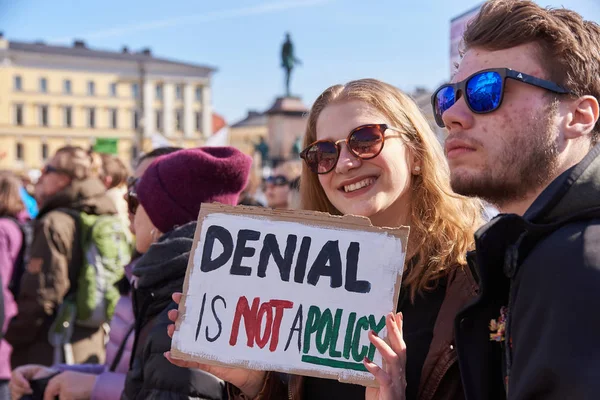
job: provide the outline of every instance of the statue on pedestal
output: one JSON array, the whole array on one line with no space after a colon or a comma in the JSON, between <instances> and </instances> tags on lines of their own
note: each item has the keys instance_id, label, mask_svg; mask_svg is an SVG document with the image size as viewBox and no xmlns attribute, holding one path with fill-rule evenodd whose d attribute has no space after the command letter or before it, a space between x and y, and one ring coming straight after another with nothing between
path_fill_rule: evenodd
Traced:
<instances>
[{"instance_id":1,"label":"statue on pedestal","mask_svg":"<svg viewBox=\"0 0 600 400\"><path fill-rule=\"evenodd\" d=\"M290 97L290 80L292 71L295 65L301 65L301 61L295 57L293 44L289 33L286 33L286 39L282 47L281 54L282 67L285 69L286 77L285 83L286 87L286 97Z\"/></svg>"},{"instance_id":2,"label":"statue on pedestal","mask_svg":"<svg viewBox=\"0 0 600 400\"><path fill-rule=\"evenodd\" d=\"M269 160L269 147L262 136L261 135L259 142L260 143L254 144L254 151L260 153L261 157L261 163L263 168Z\"/></svg>"}]
</instances>

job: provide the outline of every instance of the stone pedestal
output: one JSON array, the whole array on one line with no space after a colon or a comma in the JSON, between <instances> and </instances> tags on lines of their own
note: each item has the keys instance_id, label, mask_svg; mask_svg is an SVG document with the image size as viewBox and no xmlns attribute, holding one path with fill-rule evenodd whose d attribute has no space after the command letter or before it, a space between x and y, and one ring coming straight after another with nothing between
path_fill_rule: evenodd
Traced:
<instances>
[{"instance_id":1,"label":"stone pedestal","mask_svg":"<svg viewBox=\"0 0 600 400\"><path fill-rule=\"evenodd\" d=\"M274 164L297 157L293 150L294 144L299 138L302 139L304 135L308 116L308 108L304 105L299 97L278 97L271 108L266 112L267 116L267 120L268 134L267 143L269 147L269 155Z\"/></svg>"}]
</instances>

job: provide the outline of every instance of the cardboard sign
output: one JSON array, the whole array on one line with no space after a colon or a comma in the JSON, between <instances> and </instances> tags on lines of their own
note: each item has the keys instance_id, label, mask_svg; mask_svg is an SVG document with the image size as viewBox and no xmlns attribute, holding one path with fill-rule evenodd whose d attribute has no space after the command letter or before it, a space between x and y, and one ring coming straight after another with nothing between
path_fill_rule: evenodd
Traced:
<instances>
[{"instance_id":1,"label":"cardboard sign","mask_svg":"<svg viewBox=\"0 0 600 400\"><path fill-rule=\"evenodd\" d=\"M377 386L373 377L365 368L361 360L366 356L381 365L381 357L367 338L371 329L386 338L385 315L396 310L407 244L408 228L384 229L373 227L367 218L350 216L338 217L323 213L299 211L275 211L252 207L234 207L215 204L202 204L188 267L171 352L174 358L197 361L202 363L329 378L369 386Z\"/></svg>"}]
</instances>

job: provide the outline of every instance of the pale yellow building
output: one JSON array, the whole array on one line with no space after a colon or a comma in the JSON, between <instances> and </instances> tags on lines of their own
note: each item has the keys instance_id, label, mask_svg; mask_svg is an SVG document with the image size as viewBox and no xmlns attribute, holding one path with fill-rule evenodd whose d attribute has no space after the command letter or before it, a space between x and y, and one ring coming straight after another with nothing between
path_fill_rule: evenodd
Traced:
<instances>
[{"instance_id":1,"label":"pale yellow building","mask_svg":"<svg viewBox=\"0 0 600 400\"><path fill-rule=\"evenodd\" d=\"M168 144L186 147L200 146L212 133L211 78L216 69L211 67L173 61L154 57L148 49L134 53L123 47L121 52L92 50L83 41L75 41L71 47L9 41L0 34L0 168L24 171L41 168L46 160L60 147L68 144L79 145L87 149L97 143L116 147L117 154L125 161L130 161L142 151L147 151L159 144Z\"/></svg>"},{"instance_id":2,"label":"pale yellow building","mask_svg":"<svg viewBox=\"0 0 600 400\"><path fill-rule=\"evenodd\" d=\"M229 129L229 141L230 145L249 155L253 155L255 151L255 146L262 140L267 141L268 137L268 131L267 114L258 111L250 110L245 118L233 124Z\"/></svg>"}]
</instances>

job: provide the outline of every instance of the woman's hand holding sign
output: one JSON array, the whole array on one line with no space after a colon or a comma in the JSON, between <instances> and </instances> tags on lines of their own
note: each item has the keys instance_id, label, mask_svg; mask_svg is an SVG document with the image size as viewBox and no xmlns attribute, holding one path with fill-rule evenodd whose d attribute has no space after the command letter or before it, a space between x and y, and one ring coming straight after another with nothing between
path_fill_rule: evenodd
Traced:
<instances>
[{"instance_id":1,"label":"woman's hand holding sign","mask_svg":"<svg viewBox=\"0 0 600 400\"><path fill-rule=\"evenodd\" d=\"M365 400L404 400L406 384L405 374L406 356L406 346L402 336L402 327L403 321L401 312L396 315L389 313L386 318L386 326L388 333L389 345L384 341L373 331L369 331L369 339L380 353L385 361L384 369L378 366L366 357L363 363L368 371L372 373L380 385L380 388L366 388ZM164 356L173 364L185 368L192 368L201 369L237 387L245 394L250 397L255 397L260 391L264 383L266 372L241 368L232 368L210 365L192 361L185 361L172 358L169 351ZM174 323L178 317L178 310L171 310L168 317ZM181 302L182 293L175 292L172 297L177 304ZM168 327L168 334L172 339L175 329L175 325L171 323Z\"/></svg>"},{"instance_id":2,"label":"woman's hand holding sign","mask_svg":"<svg viewBox=\"0 0 600 400\"><path fill-rule=\"evenodd\" d=\"M264 383L266 372L241 368L231 368L205 364L192 361L186 361L172 358L170 352L166 352L165 357L173 364L183 368L191 368L200 369L209 373L223 380L232 384L241 390L243 393L252 398L256 396L260 391ZM178 310L171 310L168 315L169 319L174 322L178 319ZM182 293L176 292L171 296L176 304L180 304ZM175 324L168 325L168 334L172 339L175 329Z\"/></svg>"},{"instance_id":3,"label":"woman's hand holding sign","mask_svg":"<svg viewBox=\"0 0 600 400\"><path fill-rule=\"evenodd\" d=\"M366 400L405 400L406 381L405 376L406 354L406 345L402 337L403 318L402 313L395 314L391 313L386 316L386 328L387 328L389 344L384 341L373 331L369 331L369 339L380 353L385 363L384 369L378 366L370 360L366 358L363 362L368 371L374 375L379 384L379 388L367 388L365 396Z\"/></svg>"}]
</instances>

